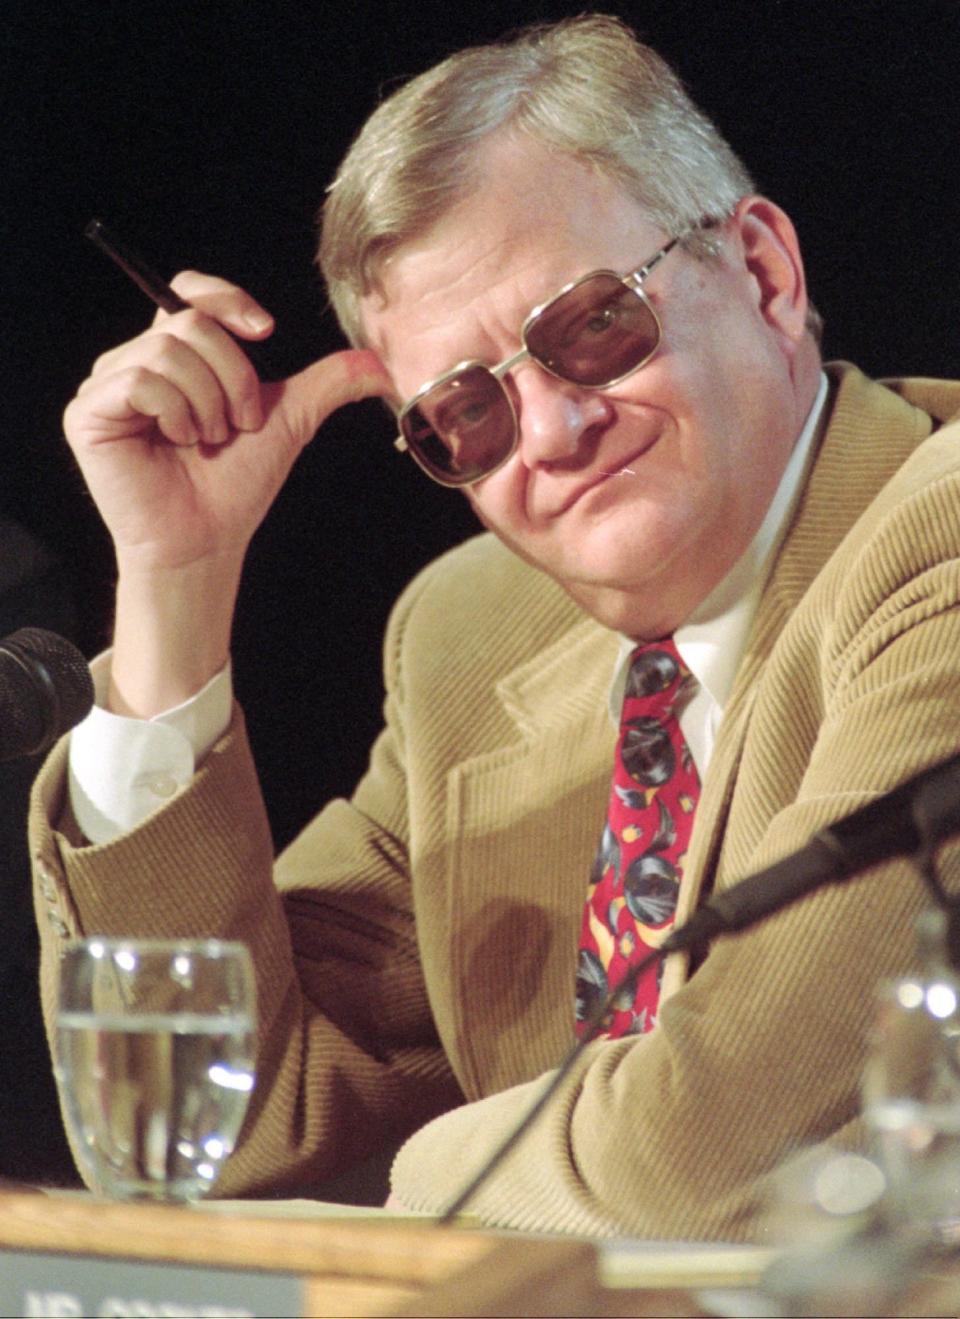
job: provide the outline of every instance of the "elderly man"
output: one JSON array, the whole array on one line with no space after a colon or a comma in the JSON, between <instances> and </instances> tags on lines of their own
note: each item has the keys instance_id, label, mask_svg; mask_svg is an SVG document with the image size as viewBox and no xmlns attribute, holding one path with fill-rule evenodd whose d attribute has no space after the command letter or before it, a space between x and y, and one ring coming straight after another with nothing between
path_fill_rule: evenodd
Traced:
<instances>
[{"instance_id":1,"label":"elderly man","mask_svg":"<svg viewBox=\"0 0 960 1319\"><path fill-rule=\"evenodd\" d=\"M48 998L61 938L79 933L233 936L253 949L261 1016L253 1110L220 1185L225 1193L293 1193L389 1142L401 1145L393 1170L394 1197L414 1210L441 1211L525 1111L574 1038L574 978L579 1017L614 990L605 1024L538 1124L477 1195L472 1208L491 1225L577 1232L741 1239L757 1233L757 1185L788 1151L808 1141L858 1141L858 1084L875 983L909 964L921 891L905 865L890 864L790 908L687 965L642 977L634 996L615 995L623 974L706 896L804 844L811 832L953 751L958 709L960 490L960 386L926 381L879 386L845 364L822 370L796 235L661 62L614 20L588 17L452 57L383 103L353 146L325 204L320 261L352 348L281 384L260 385L238 342L269 336L271 317L237 288L188 272L174 286L191 305L101 359L67 411L66 432L116 544L119 572L114 652L100 674L102 707L49 762L36 794L33 827ZM405 446L431 477L462 490L487 530L427 568L400 598L387 633L385 727L353 799L330 803L276 863L228 672L229 631L245 548L296 457L331 409L372 393L392 402Z\"/></svg>"}]
</instances>

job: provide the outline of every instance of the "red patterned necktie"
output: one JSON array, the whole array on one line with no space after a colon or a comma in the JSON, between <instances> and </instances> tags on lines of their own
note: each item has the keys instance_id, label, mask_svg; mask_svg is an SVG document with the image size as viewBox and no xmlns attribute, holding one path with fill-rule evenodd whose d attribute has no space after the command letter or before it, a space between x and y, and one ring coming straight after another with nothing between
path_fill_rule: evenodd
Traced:
<instances>
[{"instance_id":1,"label":"red patterned necktie","mask_svg":"<svg viewBox=\"0 0 960 1319\"><path fill-rule=\"evenodd\" d=\"M697 685L678 653L672 638L638 646L631 656L624 697L607 821L591 874L581 930L576 989L576 1014L578 1034L606 995L651 948L657 947L673 924L680 881L700 786L697 772L679 725L679 717ZM615 999L601 1032L609 1037L644 1033L655 1026L661 964L654 964L642 975L632 996Z\"/></svg>"}]
</instances>

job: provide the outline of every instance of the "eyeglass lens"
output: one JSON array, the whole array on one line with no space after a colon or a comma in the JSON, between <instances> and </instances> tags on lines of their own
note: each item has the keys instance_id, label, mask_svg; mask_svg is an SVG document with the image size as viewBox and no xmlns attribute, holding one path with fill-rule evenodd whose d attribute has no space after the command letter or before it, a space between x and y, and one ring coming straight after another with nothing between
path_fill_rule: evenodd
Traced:
<instances>
[{"instance_id":1,"label":"eyeglass lens","mask_svg":"<svg viewBox=\"0 0 960 1319\"><path fill-rule=\"evenodd\" d=\"M621 379L647 361L659 345L660 325L645 298L611 272L599 272L583 280L542 308L525 326L524 343L532 358L554 375L578 385L597 388ZM495 469L512 451L516 438L516 417L507 389L487 367L477 364L451 375L430 389L403 418L402 430L408 445L431 474L448 485L466 485Z\"/></svg>"},{"instance_id":2,"label":"eyeglass lens","mask_svg":"<svg viewBox=\"0 0 960 1319\"><path fill-rule=\"evenodd\" d=\"M525 340L531 355L548 370L568 381L591 388L608 384L632 370L655 349L659 341L659 326L648 303L634 290L614 275L601 272L581 282L550 304L528 325Z\"/></svg>"},{"instance_id":3,"label":"eyeglass lens","mask_svg":"<svg viewBox=\"0 0 960 1319\"><path fill-rule=\"evenodd\" d=\"M515 418L512 404L501 383L486 367L478 364L466 368L435 385L404 418L403 431L408 444L433 474L451 484L465 484L477 479L498 465L514 445Z\"/></svg>"}]
</instances>

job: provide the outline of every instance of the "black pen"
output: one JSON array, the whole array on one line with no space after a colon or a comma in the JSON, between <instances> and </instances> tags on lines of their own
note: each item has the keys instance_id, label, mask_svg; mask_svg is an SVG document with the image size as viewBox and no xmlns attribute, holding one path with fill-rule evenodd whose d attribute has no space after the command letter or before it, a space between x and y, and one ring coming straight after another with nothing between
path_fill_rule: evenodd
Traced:
<instances>
[{"instance_id":1,"label":"black pen","mask_svg":"<svg viewBox=\"0 0 960 1319\"><path fill-rule=\"evenodd\" d=\"M126 243L120 239L96 217L85 226L84 235L103 251L159 308L171 314L190 308L191 304L179 296L143 258ZM254 364L271 378L280 379L282 374L265 344L259 341L246 341L242 341L244 351Z\"/></svg>"},{"instance_id":2,"label":"black pen","mask_svg":"<svg viewBox=\"0 0 960 1319\"><path fill-rule=\"evenodd\" d=\"M180 297L140 256L108 230L101 220L94 219L89 222L84 231L84 235L91 240L132 279L135 284L160 308L170 314L187 309L190 304Z\"/></svg>"}]
</instances>

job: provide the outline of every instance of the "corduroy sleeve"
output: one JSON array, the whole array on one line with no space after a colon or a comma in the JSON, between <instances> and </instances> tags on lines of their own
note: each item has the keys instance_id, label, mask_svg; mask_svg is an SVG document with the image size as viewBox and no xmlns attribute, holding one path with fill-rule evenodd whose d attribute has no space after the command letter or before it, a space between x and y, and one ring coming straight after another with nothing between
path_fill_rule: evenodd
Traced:
<instances>
[{"instance_id":1,"label":"corduroy sleeve","mask_svg":"<svg viewBox=\"0 0 960 1319\"><path fill-rule=\"evenodd\" d=\"M332 801L274 865L268 825L240 711L187 789L131 833L103 846L85 846L56 824L64 818L64 746L52 755L35 787L31 816L45 1011L51 1036L58 954L65 937L94 934L146 937L215 936L242 940L251 948L257 973L258 1017L257 1082L243 1135L218 1184L219 1194L302 1191L384 1146L394 1145L423 1121L461 1098L435 1034L418 958L407 866L405 789L399 704L395 690L387 696L387 726L373 749L370 765L353 802Z\"/></svg>"}]
</instances>

